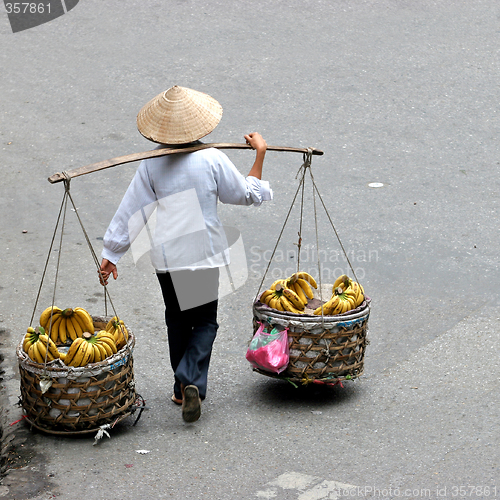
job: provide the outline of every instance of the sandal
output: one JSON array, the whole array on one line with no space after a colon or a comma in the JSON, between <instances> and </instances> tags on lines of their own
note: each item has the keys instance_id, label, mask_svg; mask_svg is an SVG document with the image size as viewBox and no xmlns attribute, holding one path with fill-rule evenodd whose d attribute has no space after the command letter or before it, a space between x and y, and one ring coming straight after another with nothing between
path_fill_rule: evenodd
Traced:
<instances>
[{"instance_id":1,"label":"sandal","mask_svg":"<svg viewBox=\"0 0 500 500\"><path fill-rule=\"evenodd\" d=\"M185 422L189 422L189 423L197 421L200 417L201 413L201 400L199 396L199 392L197 387L193 385L189 385L184 388L184 398L182 402L182 416Z\"/></svg>"},{"instance_id":2,"label":"sandal","mask_svg":"<svg viewBox=\"0 0 500 500\"><path fill-rule=\"evenodd\" d=\"M171 398L172 401L177 405L182 405L182 402L183 400L176 397L174 393Z\"/></svg>"}]
</instances>

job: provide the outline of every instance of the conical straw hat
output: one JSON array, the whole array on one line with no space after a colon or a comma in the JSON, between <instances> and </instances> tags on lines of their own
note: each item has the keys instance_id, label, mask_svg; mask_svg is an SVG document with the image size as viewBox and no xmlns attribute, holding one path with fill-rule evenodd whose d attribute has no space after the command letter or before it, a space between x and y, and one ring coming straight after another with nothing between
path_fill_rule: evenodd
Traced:
<instances>
[{"instance_id":1,"label":"conical straw hat","mask_svg":"<svg viewBox=\"0 0 500 500\"><path fill-rule=\"evenodd\" d=\"M222 116L222 108L218 101L204 93L178 86L173 86L148 102L139 112L137 116L137 126L140 133L149 140L163 144L183 144L195 141L209 134L218 124Z\"/></svg>"}]
</instances>

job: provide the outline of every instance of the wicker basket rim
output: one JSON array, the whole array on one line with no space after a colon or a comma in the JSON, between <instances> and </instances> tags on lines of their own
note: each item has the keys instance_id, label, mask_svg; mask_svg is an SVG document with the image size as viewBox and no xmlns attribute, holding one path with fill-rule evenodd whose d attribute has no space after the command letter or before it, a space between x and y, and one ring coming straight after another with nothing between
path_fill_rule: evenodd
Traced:
<instances>
[{"instance_id":1,"label":"wicker basket rim","mask_svg":"<svg viewBox=\"0 0 500 500\"><path fill-rule=\"evenodd\" d=\"M271 319L275 323L285 326L297 326L310 329L318 327L323 327L326 329L331 329L337 326L348 326L364 320L368 318L371 310L369 303L366 303L362 309L354 314L343 316L309 316L301 315L275 310L256 302L253 307L254 317L260 320Z\"/></svg>"}]
</instances>

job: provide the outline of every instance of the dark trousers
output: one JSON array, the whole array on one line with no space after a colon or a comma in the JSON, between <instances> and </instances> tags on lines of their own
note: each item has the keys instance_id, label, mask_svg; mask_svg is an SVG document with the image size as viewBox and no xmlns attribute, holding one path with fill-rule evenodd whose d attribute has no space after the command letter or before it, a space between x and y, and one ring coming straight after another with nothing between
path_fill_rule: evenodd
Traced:
<instances>
[{"instance_id":1,"label":"dark trousers","mask_svg":"<svg viewBox=\"0 0 500 500\"><path fill-rule=\"evenodd\" d=\"M174 393L177 398L182 398L181 383L185 386L194 385L198 387L201 400L206 397L208 372L212 348L218 330L217 315L218 299L211 300L207 303L181 311L174 284L175 283L179 290L178 283L182 283L181 293L185 296L191 288L193 294L199 293L201 288L207 290L207 296L211 298L217 297L219 273L219 268L189 271L185 270L168 273L157 273L165 304L165 318L167 329L171 366L174 372ZM180 298L181 306L184 299Z\"/></svg>"}]
</instances>

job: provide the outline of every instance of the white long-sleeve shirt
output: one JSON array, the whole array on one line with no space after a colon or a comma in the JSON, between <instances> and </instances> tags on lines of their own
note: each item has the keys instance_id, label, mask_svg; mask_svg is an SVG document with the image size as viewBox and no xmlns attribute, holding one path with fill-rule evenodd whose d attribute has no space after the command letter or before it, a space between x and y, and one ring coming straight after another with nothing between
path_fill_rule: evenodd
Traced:
<instances>
[{"instance_id":1,"label":"white long-sleeve shirt","mask_svg":"<svg viewBox=\"0 0 500 500\"><path fill-rule=\"evenodd\" d=\"M245 178L236 168L226 155L217 149L211 148L191 153L168 155L142 161L121 203L104 236L102 257L116 264L131 246L135 261L149 250L153 265L159 271L216 267L227 264L227 241L217 211L217 202L239 205L259 205L264 201L272 199L273 195L268 182L250 176Z\"/></svg>"}]
</instances>

